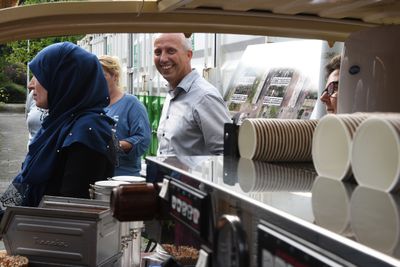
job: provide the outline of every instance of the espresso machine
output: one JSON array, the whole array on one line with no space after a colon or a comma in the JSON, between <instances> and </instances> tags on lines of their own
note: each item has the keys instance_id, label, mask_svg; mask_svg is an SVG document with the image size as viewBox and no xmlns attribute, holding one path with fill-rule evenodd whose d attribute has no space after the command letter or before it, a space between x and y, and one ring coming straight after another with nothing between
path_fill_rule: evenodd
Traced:
<instances>
[{"instance_id":1,"label":"espresso machine","mask_svg":"<svg viewBox=\"0 0 400 267\"><path fill-rule=\"evenodd\" d=\"M170 259L149 266L226 266L239 267L292 266L397 266L400 262L397 256L355 239L355 234L350 231L340 231L323 221L334 221L339 219L337 210L343 209L328 198L336 188L332 186L321 186L321 178L317 176L311 163L266 163L226 156L187 156L185 157L147 157L147 183L139 188L135 185L121 186L114 189L111 199L111 207L114 217L121 221L145 220L145 236L156 241L161 247L173 245L177 250L181 247L189 247L197 250L197 260L189 264L179 261L179 257L171 255ZM352 191L347 191L346 196L350 199ZM372 217L375 211L368 211ZM349 224L348 219L342 221ZM323 202L320 197L328 201ZM323 206L327 202L331 205Z\"/></svg>"}]
</instances>

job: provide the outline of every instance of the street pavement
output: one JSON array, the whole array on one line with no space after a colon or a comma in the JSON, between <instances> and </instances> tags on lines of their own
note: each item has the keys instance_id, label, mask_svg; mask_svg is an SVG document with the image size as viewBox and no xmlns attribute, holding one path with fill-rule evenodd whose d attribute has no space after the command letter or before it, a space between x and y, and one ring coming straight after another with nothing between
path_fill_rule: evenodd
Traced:
<instances>
[{"instance_id":1,"label":"street pavement","mask_svg":"<svg viewBox=\"0 0 400 267\"><path fill-rule=\"evenodd\" d=\"M5 188L9 185L10 182L20 170L22 161L23 161L27 152L28 131L27 130L24 113L16 113L0 112L0 193L4 192Z\"/></svg>"}]
</instances>

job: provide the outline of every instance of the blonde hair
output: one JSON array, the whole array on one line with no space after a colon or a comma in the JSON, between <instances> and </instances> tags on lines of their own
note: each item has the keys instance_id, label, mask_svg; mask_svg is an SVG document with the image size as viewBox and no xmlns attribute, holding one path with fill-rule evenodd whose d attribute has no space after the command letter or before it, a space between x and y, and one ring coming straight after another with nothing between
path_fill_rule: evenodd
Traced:
<instances>
[{"instance_id":1,"label":"blonde hair","mask_svg":"<svg viewBox=\"0 0 400 267\"><path fill-rule=\"evenodd\" d=\"M111 74L111 75L115 75L117 78L117 85L119 89L120 87L120 80L121 68L118 57L107 55L103 55L98 57L101 64L104 70Z\"/></svg>"}]
</instances>

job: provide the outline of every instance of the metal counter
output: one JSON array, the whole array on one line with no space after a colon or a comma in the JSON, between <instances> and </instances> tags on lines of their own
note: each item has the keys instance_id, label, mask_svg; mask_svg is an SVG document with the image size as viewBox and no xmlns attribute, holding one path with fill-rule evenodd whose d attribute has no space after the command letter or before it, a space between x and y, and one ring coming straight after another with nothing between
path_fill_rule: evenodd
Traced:
<instances>
[{"instance_id":1,"label":"metal counter","mask_svg":"<svg viewBox=\"0 0 400 267\"><path fill-rule=\"evenodd\" d=\"M223 215L236 215L245 234L244 246L248 247L249 266L269 266L268 262L271 252L266 248L273 243L279 247L286 240L284 262L274 262L276 266L400 266L400 196L360 187L355 184L342 182L317 176L311 163L305 164L276 164L219 156L195 156L191 157L147 157L147 182L160 182L166 177L175 186L185 185L202 195L208 201L200 216L204 219L199 227L186 223L187 227L182 230L194 233L200 243L213 249L212 258L222 257L229 260L234 256L218 255L217 235L218 219ZM170 213L174 215L175 199L170 197ZM233 260L228 266L243 266ZM273 254L272 260L282 259ZM310 263L301 265L302 259ZM314 255L314 261L309 260ZM323 259L319 261L321 254Z\"/></svg>"}]
</instances>

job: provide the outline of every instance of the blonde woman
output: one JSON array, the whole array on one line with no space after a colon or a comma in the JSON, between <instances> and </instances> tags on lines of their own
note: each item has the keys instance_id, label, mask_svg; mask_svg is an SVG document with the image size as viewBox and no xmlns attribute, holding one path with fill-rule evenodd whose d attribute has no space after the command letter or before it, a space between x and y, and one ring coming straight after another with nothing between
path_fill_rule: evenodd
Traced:
<instances>
[{"instance_id":1,"label":"blonde woman","mask_svg":"<svg viewBox=\"0 0 400 267\"><path fill-rule=\"evenodd\" d=\"M139 176L141 168L141 157L148 148L150 143L151 133L148 115L145 108L141 102L134 96L123 92L120 86L120 79L121 69L118 58L113 56L106 55L98 57L103 68L105 77L107 81L110 97L110 105L105 110L107 115L116 121L116 135L119 141L120 150L118 153L117 165L115 169L115 176L128 175Z\"/></svg>"}]
</instances>

